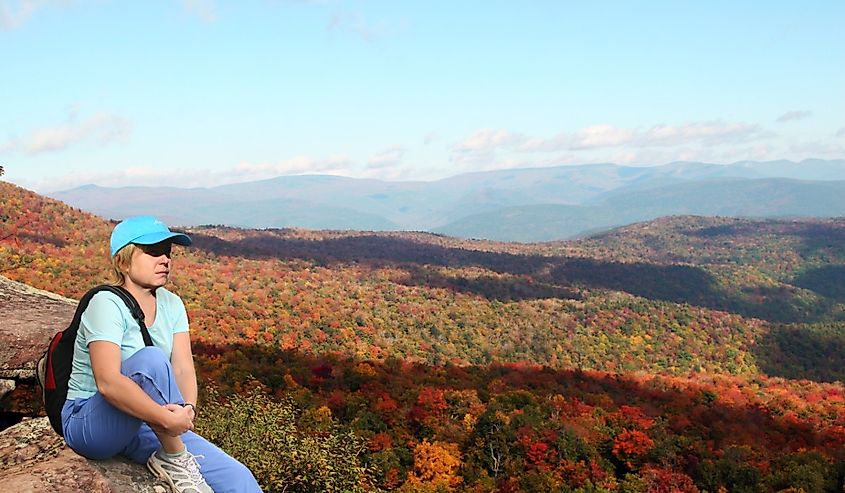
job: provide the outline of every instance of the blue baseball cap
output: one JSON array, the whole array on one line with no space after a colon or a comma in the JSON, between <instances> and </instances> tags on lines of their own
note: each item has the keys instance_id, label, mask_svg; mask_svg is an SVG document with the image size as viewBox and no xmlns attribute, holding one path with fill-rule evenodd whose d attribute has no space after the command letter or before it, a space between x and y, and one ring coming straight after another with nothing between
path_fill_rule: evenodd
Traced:
<instances>
[{"instance_id":1,"label":"blue baseball cap","mask_svg":"<svg viewBox=\"0 0 845 493\"><path fill-rule=\"evenodd\" d=\"M181 233L173 232L161 221L152 216L133 216L125 219L116 225L111 235L110 248L112 257L125 246L131 243L143 245L152 245L167 240L182 246L189 246L192 242L189 236Z\"/></svg>"}]
</instances>

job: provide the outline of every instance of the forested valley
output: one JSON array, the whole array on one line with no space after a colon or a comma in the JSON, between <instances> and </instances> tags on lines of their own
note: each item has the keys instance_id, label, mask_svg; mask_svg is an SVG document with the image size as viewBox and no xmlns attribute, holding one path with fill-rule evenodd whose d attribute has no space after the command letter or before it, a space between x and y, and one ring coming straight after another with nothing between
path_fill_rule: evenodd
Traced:
<instances>
[{"instance_id":1,"label":"forested valley","mask_svg":"<svg viewBox=\"0 0 845 493\"><path fill-rule=\"evenodd\" d=\"M845 219L757 220L682 216L657 219L575 241L529 244L470 241L423 233L235 229L213 225L188 229L195 245L175 250L170 288L186 301L202 392L200 429L250 466L267 491L534 492L693 492L842 491L845 471ZM77 300L89 288L108 280L108 238L114 223L0 181L0 275Z\"/></svg>"}]
</instances>

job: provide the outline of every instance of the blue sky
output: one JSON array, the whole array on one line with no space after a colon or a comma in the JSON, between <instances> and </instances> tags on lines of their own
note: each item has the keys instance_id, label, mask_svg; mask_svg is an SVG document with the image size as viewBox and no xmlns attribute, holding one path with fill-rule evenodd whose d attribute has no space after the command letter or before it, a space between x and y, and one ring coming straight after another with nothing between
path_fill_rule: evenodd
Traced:
<instances>
[{"instance_id":1,"label":"blue sky","mask_svg":"<svg viewBox=\"0 0 845 493\"><path fill-rule=\"evenodd\" d=\"M728 163L744 160L845 158L845 1L726 1L412 1L200 0L136 2L99 0L0 0L0 163L6 167L4 179L43 193L93 183L105 186L144 185L209 186L289 174L329 174L390 180L432 180L470 171L607 162L648 166L680 160Z\"/></svg>"}]
</instances>

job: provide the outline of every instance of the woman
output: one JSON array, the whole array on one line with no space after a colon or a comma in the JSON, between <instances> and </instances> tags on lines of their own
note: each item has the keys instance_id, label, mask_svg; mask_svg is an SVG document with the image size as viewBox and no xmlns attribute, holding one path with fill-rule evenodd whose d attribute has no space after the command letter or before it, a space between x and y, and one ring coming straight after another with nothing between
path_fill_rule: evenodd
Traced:
<instances>
[{"instance_id":1,"label":"woman","mask_svg":"<svg viewBox=\"0 0 845 493\"><path fill-rule=\"evenodd\" d=\"M185 308L180 298L164 288L171 270L171 244L187 246L192 242L187 235L170 231L165 224L150 216L129 217L117 225L111 235L110 250L115 281L135 298L143 311L153 346L145 346L139 326L124 303L116 294L105 291L96 294L83 314L76 342L67 400L62 411L62 423L66 442L75 452L92 459L103 459L119 454L146 465L158 478L164 480L176 493L239 492L261 491L251 472L243 465L192 431L197 409L197 386Z\"/></svg>"}]
</instances>

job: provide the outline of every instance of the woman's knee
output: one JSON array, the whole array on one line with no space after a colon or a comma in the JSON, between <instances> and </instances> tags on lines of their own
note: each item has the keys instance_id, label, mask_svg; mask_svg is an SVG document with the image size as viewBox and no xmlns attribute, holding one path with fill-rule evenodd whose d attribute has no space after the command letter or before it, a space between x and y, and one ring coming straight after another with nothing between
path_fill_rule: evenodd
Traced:
<instances>
[{"instance_id":1,"label":"woman's knee","mask_svg":"<svg viewBox=\"0 0 845 493\"><path fill-rule=\"evenodd\" d=\"M121 365L121 371L125 376L137 371L147 371L151 372L166 371L170 371L171 364L163 352L158 348L153 346L149 346L141 349L125 360Z\"/></svg>"},{"instance_id":2,"label":"woman's knee","mask_svg":"<svg viewBox=\"0 0 845 493\"><path fill-rule=\"evenodd\" d=\"M182 402L182 398L173 374L171 363L160 349L153 347L147 347L138 351L121 364L121 373L128 377L141 387L153 400L161 404Z\"/></svg>"}]
</instances>

